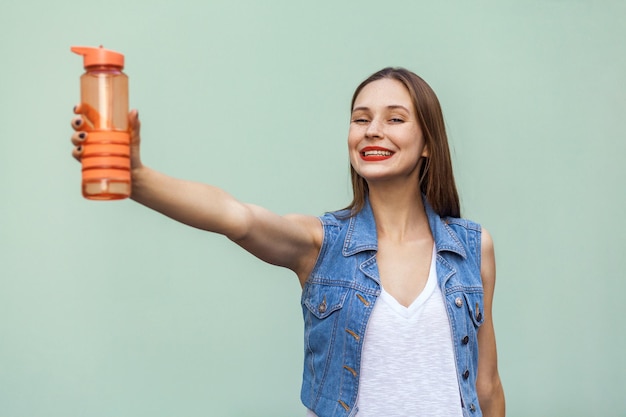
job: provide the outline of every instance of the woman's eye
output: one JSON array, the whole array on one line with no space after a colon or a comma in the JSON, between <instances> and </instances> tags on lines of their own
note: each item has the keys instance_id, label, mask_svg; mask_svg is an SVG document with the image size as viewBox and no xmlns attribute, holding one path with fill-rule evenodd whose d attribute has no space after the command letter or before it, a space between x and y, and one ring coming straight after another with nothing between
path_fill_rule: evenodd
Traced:
<instances>
[{"instance_id":1,"label":"woman's eye","mask_svg":"<svg viewBox=\"0 0 626 417\"><path fill-rule=\"evenodd\" d=\"M352 120L354 121L352 122L360 124L365 123L369 122L368 121L367 119L363 118L356 118Z\"/></svg>"},{"instance_id":2,"label":"woman's eye","mask_svg":"<svg viewBox=\"0 0 626 417\"><path fill-rule=\"evenodd\" d=\"M399 118L392 118L389 120L393 123L403 123L404 121L403 119Z\"/></svg>"}]
</instances>

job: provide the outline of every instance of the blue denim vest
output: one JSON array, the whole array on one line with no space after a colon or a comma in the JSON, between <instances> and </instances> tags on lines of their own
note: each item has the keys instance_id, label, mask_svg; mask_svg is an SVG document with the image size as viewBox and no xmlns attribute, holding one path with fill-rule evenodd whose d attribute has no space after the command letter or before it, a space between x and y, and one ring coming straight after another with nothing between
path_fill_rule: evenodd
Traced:
<instances>
[{"instance_id":1,"label":"blue denim vest","mask_svg":"<svg viewBox=\"0 0 626 417\"><path fill-rule=\"evenodd\" d=\"M303 289L301 301L304 319L304 344L305 356L301 397L302 403L319 417L354 416L357 412L356 403L358 390L362 347L368 321L374 305L380 293L380 280L376 261L377 241L375 222L368 200L363 209L351 218L346 211L325 214L320 218L323 224L324 238L317 263ZM481 249L481 227L477 224L463 219L449 218L442 220L424 200L425 207L437 252L436 269L438 282L444 297L453 339L457 373L464 416L481 416L476 390L476 378L478 362L477 331L483 320L483 289L480 275Z\"/></svg>"}]
</instances>

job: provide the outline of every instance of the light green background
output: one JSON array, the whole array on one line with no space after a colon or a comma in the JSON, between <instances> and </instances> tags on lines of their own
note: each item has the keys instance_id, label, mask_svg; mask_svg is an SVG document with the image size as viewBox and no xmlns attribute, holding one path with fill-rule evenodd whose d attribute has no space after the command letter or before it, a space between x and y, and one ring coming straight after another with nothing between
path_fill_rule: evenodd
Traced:
<instances>
[{"instance_id":1,"label":"light green background","mask_svg":"<svg viewBox=\"0 0 626 417\"><path fill-rule=\"evenodd\" d=\"M350 195L346 146L350 94L365 76L387 65L405 66L422 75L438 93L445 113L464 214L488 227L496 242L498 278L494 308L500 367L510 416L626 416L626 327L622 319L626 298L624 241L626 126L626 1L308 1L54 1L2 0L0 14L0 417L302 416L305 411L298 401L303 351L298 282L288 271L265 265L224 239L179 225L132 202L89 202L80 197L80 166L70 158L71 108L78 100L82 59L69 51L70 45L101 45L125 53L131 84L131 106L141 110L144 162L171 175L219 185L239 198L279 212L317 214L346 205Z\"/></svg>"}]
</instances>

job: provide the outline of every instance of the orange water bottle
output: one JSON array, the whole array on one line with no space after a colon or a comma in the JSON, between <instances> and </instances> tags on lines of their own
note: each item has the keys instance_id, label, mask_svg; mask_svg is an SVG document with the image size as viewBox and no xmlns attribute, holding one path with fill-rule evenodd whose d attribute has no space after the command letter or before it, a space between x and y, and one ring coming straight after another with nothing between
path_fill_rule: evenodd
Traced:
<instances>
[{"instance_id":1,"label":"orange water bottle","mask_svg":"<svg viewBox=\"0 0 626 417\"><path fill-rule=\"evenodd\" d=\"M82 193L85 198L95 200L115 200L129 197L131 192L130 157L130 137L128 127L128 76L122 72L124 65L124 55L101 47L72 47L71 51L83 56L85 72L81 77L81 102L79 110L84 122L83 127L88 134L83 145L82 160Z\"/></svg>"}]
</instances>

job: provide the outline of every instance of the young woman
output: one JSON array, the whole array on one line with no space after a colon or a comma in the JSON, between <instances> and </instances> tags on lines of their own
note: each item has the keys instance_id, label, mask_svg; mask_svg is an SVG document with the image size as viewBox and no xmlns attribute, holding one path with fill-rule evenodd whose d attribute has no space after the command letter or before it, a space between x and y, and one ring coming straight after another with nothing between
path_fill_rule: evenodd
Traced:
<instances>
[{"instance_id":1,"label":"young woman","mask_svg":"<svg viewBox=\"0 0 626 417\"><path fill-rule=\"evenodd\" d=\"M504 396L497 368L496 346L491 311L495 281L494 249L490 235L477 224L460 218L460 210L440 104L431 88L416 74L401 68L385 68L366 79L354 92L348 142L354 198L346 209L316 217L301 215L279 216L260 207L238 201L224 191L213 186L171 178L145 166L140 159L140 124L136 110L129 114L131 133L132 199L187 225L224 235L265 262L292 269L301 283L305 334L305 358L301 398L310 416L324 417L339 416L504 416ZM74 158L81 159L82 142L89 136L79 105L72 138Z\"/></svg>"}]
</instances>

